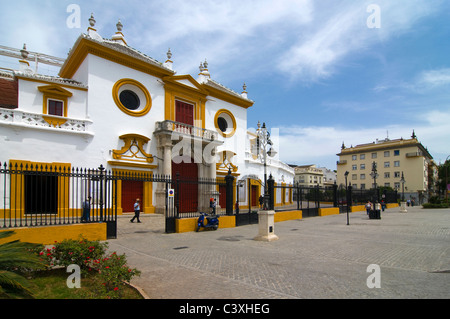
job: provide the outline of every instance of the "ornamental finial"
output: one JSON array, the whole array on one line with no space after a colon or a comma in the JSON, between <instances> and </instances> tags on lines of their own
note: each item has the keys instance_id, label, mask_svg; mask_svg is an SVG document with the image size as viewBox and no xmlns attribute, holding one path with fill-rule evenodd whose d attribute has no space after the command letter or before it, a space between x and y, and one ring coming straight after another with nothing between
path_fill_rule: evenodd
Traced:
<instances>
[{"instance_id":1,"label":"ornamental finial","mask_svg":"<svg viewBox=\"0 0 450 319\"><path fill-rule=\"evenodd\" d=\"M118 32L121 32L123 28L123 26L119 18L117 25L116 23L116 25Z\"/></svg>"},{"instance_id":2,"label":"ornamental finial","mask_svg":"<svg viewBox=\"0 0 450 319\"><path fill-rule=\"evenodd\" d=\"M91 13L91 15L89 19L89 23L91 27L94 27L96 22L96 21L93 16L93 13Z\"/></svg>"}]
</instances>

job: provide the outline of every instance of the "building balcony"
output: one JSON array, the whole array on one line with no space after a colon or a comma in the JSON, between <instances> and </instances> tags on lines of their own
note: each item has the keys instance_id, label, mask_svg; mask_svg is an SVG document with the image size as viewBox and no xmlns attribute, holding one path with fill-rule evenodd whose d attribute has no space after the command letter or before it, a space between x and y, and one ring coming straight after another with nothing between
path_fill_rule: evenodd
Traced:
<instances>
[{"instance_id":1,"label":"building balcony","mask_svg":"<svg viewBox=\"0 0 450 319\"><path fill-rule=\"evenodd\" d=\"M408 158L415 157L420 157L425 155L422 152L418 151L419 152L414 152L406 153L406 157Z\"/></svg>"},{"instance_id":2,"label":"building balcony","mask_svg":"<svg viewBox=\"0 0 450 319\"><path fill-rule=\"evenodd\" d=\"M194 139L200 139L205 142L210 142L218 140L218 132L182 123L169 120L164 121L155 123L155 134L170 134L168 135L176 134L184 136L189 136Z\"/></svg>"},{"instance_id":3,"label":"building balcony","mask_svg":"<svg viewBox=\"0 0 450 319\"><path fill-rule=\"evenodd\" d=\"M347 160L339 160L338 162L337 160L337 165L342 165L347 164Z\"/></svg>"},{"instance_id":4,"label":"building balcony","mask_svg":"<svg viewBox=\"0 0 450 319\"><path fill-rule=\"evenodd\" d=\"M43 114L27 112L17 109L6 109L0 108L0 125L15 128L24 128L45 130L49 131L79 134L93 137L94 133L88 130L93 121L86 119L79 119Z\"/></svg>"}]
</instances>

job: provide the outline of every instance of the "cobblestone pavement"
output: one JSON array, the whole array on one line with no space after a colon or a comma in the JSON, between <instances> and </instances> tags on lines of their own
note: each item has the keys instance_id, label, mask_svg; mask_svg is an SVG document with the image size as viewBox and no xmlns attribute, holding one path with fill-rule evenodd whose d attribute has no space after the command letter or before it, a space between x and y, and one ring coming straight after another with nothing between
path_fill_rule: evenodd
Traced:
<instances>
[{"instance_id":1,"label":"cobblestone pavement","mask_svg":"<svg viewBox=\"0 0 450 319\"><path fill-rule=\"evenodd\" d=\"M346 214L309 218L275 223L275 233L280 239L271 243L252 240L258 234L258 225L251 225L213 231L192 232L179 234L165 234L163 215L142 216L142 224L128 222L130 217L120 217L118 223L118 239L109 240L109 249L126 254L130 265L142 271L141 277L132 280L134 284L141 287L151 299L216 299L239 299L358 298L450 298L450 209L428 210L417 207L409 207L407 213L400 213L398 208L386 210L380 220L370 220L365 212L350 213L350 226L346 225ZM366 269L372 264L380 265L380 288L368 288L367 279L373 274Z\"/></svg>"}]
</instances>

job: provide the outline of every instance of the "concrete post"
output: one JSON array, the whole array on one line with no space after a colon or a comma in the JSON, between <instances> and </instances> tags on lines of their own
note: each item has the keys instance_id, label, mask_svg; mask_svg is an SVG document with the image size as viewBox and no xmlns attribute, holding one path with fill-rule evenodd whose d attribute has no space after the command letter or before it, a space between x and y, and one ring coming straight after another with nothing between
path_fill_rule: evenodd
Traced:
<instances>
[{"instance_id":1,"label":"concrete post","mask_svg":"<svg viewBox=\"0 0 450 319\"><path fill-rule=\"evenodd\" d=\"M406 207L406 205L407 207L406 202L402 201L400 207L400 212L402 213L406 213L407 211Z\"/></svg>"},{"instance_id":2,"label":"concrete post","mask_svg":"<svg viewBox=\"0 0 450 319\"><path fill-rule=\"evenodd\" d=\"M258 236L255 237L254 240L261 241L272 241L277 240L280 238L274 234L274 217L275 211L271 210L262 210L258 212L259 230Z\"/></svg>"}]
</instances>

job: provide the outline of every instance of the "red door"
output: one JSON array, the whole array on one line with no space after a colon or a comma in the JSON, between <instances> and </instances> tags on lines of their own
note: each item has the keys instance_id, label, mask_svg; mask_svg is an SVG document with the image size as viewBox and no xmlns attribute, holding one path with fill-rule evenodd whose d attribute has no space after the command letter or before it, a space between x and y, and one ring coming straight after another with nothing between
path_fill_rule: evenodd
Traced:
<instances>
[{"instance_id":1,"label":"red door","mask_svg":"<svg viewBox=\"0 0 450 319\"><path fill-rule=\"evenodd\" d=\"M134 204L137 198L141 199L140 200L140 205L141 211L142 213L144 205L143 198L143 181L138 181L122 180L122 206L123 212L134 212Z\"/></svg>"},{"instance_id":2,"label":"red door","mask_svg":"<svg viewBox=\"0 0 450 319\"><path fill-rule=\"evenodd\" d=\"M252 185L251 188L251 205L254 206L258 206L257 197L257 189L258 189L256 185Z\"/></svg>"},{"instance_id":3,"label":"red door","mask_svg":"<svg viewBox=\"0 0 450 319\"><path fill-rule=\"evenodd\" d=\"M194 120L193 122L194 117L193 113L194 109L192 104L185 103L177 100L176 103L176 112L175 121L178 122L190 125L194 125Z\"/></svg>"},{"instance_id":4,"label":"red door","mask_svg":"<svg viewBox=\"0 0 450 319\"><path fill-rule=\"evenodd\" d=\"M219 203L221 207L222 208L226 208L226 186L221 184L220 186L219 184L219 192L220 194L219 199Z\"/></svg>"},{"instance_id":5,"label":"red door","mask_svg":"<svg viewBox=\"0 0 450 319\"><path fill-rule=\"evenodd\" d=\"M176 196L175 200L178 200L180 213L189 212L197 212L198 208L198 168L196 163L183 161L179 164L172 162L172 175L174 180L179 176L178 188L176 184L171 185L175 188Z\"/></svg>"}]
</instances>

